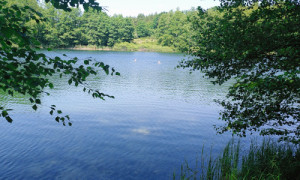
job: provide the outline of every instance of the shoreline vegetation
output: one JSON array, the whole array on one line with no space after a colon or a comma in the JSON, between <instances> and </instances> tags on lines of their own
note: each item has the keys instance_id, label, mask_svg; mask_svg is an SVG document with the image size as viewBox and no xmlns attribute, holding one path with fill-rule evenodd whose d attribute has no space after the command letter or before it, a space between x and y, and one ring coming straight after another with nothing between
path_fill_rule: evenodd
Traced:
<instances>
[{"instance_id":1,"label":"shoreline vegetation","mask_svg":"<svg viewBox=\"0 0 300 180\"><path fill-rule=\"evenodd\" d=\"M300 150L299 145L292 144L287 142L278 142L269 138L265 138L260 144L257 140L252 140L249 146L245 147L241 146L240 140L235 140L234 138L228 142L228 143L218 157L212 157L211 152L204 152L204 145L203 147L200 156L196 158L196 162L186 162L181 165L180 172L173 172L173 179L182 179L186 180L193 179L193 180L200 179L229 179L227 180L235 179L288 179L300 179L300 175L299 171L300 165Z\"/></svg>"},{"instance_id":2,"label":"shoreline vegetation","mask_svg":"<svg viewBox=\"0 0 300 180\"><path fill-rule=\"evenodd\" d=\"M77 45L73 47L64 48L60 48L58 49L78 50L97 51L118 51L137 52L152 52L171 53L180 53L180 51L168 46L164 46L160 45L156 39L152 38L140 38L138 39L134 39L133 42L125 42L117 43L112 47L106 46L100 47L93 45Z\"/></svg>"},{"instance_id":3,"label":"shoreline vegetation","mask_svg":"<svg viewBox=\"0 0 300 180\"><path fill-rule=\"evenodd\" d=\"M115 51L132 51L176 53L185 52L194 44L193 40L192 24L188 19L197 16L197 10L194 8L184 11L179 10L152 14L148 15L140 14L136 17L124 17L121 15L110 16L104 12L94 11L96 10L83 11L77 8L71 8L70 11L65 11L56 9L49 3L37 3L36 0L31 0L27 5L35 9L43 15L43 19L28 22L24 25L33 33L29 34L32 38L37 40L37 45L44 48L59 49L90 50ZM17 4L22 4L22 2L15 0L11 1Z\"/></svg>"}]
</instances>

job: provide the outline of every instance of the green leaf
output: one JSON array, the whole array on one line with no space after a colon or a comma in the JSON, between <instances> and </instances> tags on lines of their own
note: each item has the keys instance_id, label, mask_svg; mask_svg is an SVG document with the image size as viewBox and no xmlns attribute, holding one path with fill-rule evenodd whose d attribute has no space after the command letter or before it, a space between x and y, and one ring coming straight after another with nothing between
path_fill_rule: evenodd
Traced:
<instances>
[{"instance_id":1,"label":"green leaf","mask_svg":"<svg viewBox=\"0 0 300 180\"><path fill-rule=\"evenodd\" d=\"M49 95L49 93L45 92L45 88L53 89L55 85L49 81L56 78L56 74L61 78L67 74L73 77L72 82L77 86L84 83L89 76L96 73L101 68L95 67L96 71L92 68L87 66L93 62L89 59L84 60L84 63L76 57L63 61L62 56L67 57L66 53L58 56L62 57L49 57L42 52L36 52L41 47L65 47L75 43L82 43L74 37L85 32L77 32L82 27L73 27L72 23L62 23L65 26L56 26L63 21L77 20L79 11L73 10L70 14L63 12L59 14L52 13L48 14L51 17L57 16L61 22L47 23L41 13L36 10L41 10L36 1L32 1L27 5L23 6L24 1L18 1L17 5L5 5L10 4L10 0L0 0L0 65L1 63L0 73L3 80L0 89L6 92L10 95L18 94L27 95L32 107L36 111L42 100L38 98L44 93ZM70 11L70 6L75 6L81 4L92 7L99 5L93 0L46 0L46 2L51 2L54 7ZM54 115L56 110L55 106L51 106L50 114ZM0 113L6 117L8 116L8 110L2 109L6 111ZM103 42L102 37L96 38L96 42ZM50 42L46 46L42 42ZM33 25L39 22L39 27ZM51 48L47 48L48 52L53 50ZM73 29L75 31L69 31L65 29ZM55 120L63 121L59 117ZM63 20L65 16L71 17ZM6 120L11 121L10 116ZM56 113L62 113L60 110ZM37 42L41 40L42 43ZM40 22L46 22L43 24ZM39 40L36 39L38 36ZM70 119L66 116L65 118Z\"/></svg>"},{"instance_id":2,"label":"green leaf","mask_svg":"<svg viewBox=\"0 0 300 180\"><path fill-rule=\"evenodd\" d=\"M33 98L29 98L30 102L33 103L34 103L34 102Z\"/></svg>"},{"instance_id":3,"label":"green leaf","mask_svg":"<svg viewBox=\"0 0 300 180\"><path fill-rule=\"evenodd\" d=\"M51 83L49 83L49 86L52 90L54 87L55 86Z\"/></svg>"},{"instance_id":4,"label":"green leaf","mask_svg":"<svg viewBox=\"0 0 300 180\"><path fill-rule=\"evenodd\" d=\"M36 104L31 107L36 111L38 107L37 106Z\"/></svg>"},{"instance_id":5,"label":"green leaf","mask_svg":"<svg viewBox=\"0 0 300 180\"><path fill-rule=\"evenodd\" d=\"M13 121L9 116L6 116L5 119L10 123L14 122Z\"/></svg>"},{"instance_id":6,"label":"green leaf","mask_svg":"<svg viewBox=\"0 0 300 180\"><path fill-rule=\"evenodd\" d=\"M41 104L41 100L40 99L36 99L35 103L37 104Z\"/></svg>"},{"instance_id":7,"label":"green leaf","mask_svg":"<svg viewBox=\"0 0 300 180\"><path fill-rule=\"evenodd\" d=\"M62 111L61 110L57 110L58 115L59 114L62 114Z\"/></svg>"},{"instance_id":8,"label":"green leaf","mask_svg":"<svg viewBox=\"0 0 300 180\"><path fill-rule=\"evenodd\" d=\"M7 111L3 110L2 112L2 116L5 117L8 115Z\"/></svg>"}]
</instances>

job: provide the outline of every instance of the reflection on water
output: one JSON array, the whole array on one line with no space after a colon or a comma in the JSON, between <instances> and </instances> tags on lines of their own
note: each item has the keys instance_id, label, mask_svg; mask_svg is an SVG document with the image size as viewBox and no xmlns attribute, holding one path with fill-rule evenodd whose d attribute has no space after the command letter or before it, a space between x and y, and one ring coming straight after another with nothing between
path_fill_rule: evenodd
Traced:
<instances>
[{"instance_id":1,"label":"reflection on water","mask_svg":"<svg viewBox=\"0 0 300 180\"><path fill-rule=\"evenodd\" d=\"M79 87L67 86L67 79L51 78L55 83L55 90L48 90L52 96L42 95L41 99L43 103L40 109L36 113L31 109L31 105L27 103L28 97L18 96L11 98L0 92L1 104L14 109L12 116L15 120L13 124L8 124L4 120L0 121L0 179L113 179L170 179L173 171L178 169L184 160L193 160L201 149L203 144L213 145L213 153L218 153L230 137L229 135L216 135L212 125L223 123L218 120L219 107L212 100L224 98L228 86L214 86L198 72L190 74L187 70L174 69L183 56L179 54L132 52L61 51L47 52L48 56L56 56L64 53L72 57L86 58L91 57L109 64L121 72L121 76L107 76L93 77L89 79L89 87L98 88L103 92L115 96L115 99L108 99L104 101L92 98ZM57 124L49 114L48 107L54 104L72 117L73 127L67 127Z\"/></svg>"}]
</instances>

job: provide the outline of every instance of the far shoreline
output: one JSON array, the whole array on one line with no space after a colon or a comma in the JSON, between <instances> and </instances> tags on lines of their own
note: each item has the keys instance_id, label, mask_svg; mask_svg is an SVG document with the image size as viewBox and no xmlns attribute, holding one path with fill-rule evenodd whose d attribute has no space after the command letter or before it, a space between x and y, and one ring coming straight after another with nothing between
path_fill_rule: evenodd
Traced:
<instances>
[{"instance_id":1,"label":"far shoreline","mask_svg":"<svg viewBox=\"0 0 300 180\"><path fill-rule=\"evenodd\" d=\"M97 51L107 51L134 52L151 52L170 53L181 53L183 52L179 51L173 47L167 46L163 46L157 43L157 40L153 38L138 38L140 39L135 39L131 42L121 42L114 45L113 47L105 46L87 45L77 45L73 47L57 48L52 48L54 49L73 50Z\"/></svg>"},{"instance_id":2,"label":"far shoreline","mask_svg":"<svg viewBox=\"0 0 300 180\"><path fill-rule=\"evenodd\" d=\"M44 47L40 47L40 49L53 49L68 50L72 50L93 51L105 51L126 52L149 52L170 53L184 53L173 47L160 45L157 41L157 39L153 38L149 37L151 38L141 38L135 39L131 42L120 42L113 45L115 46L109 47L111 46L106 46L86 45L78 45L67 47L52 47L54 48L48 47L50 48Z\"/></svg>"},{"instance_id":3,"label":"far shoreline","mask_svg":"<svg viewBox=\"0 0 300 180\"><path fill-rule=\"evenodd\" d=\"M123 48L100 47L93 47L84 46L80 47L76 47L60 48L54 48L52 49L69 50L74 50L91 51L108 51L125 52L151 52L168 53L181 53L183 52L172 50L167 50L161 49L163 50L155 49L141 48L137 49Z\"/></svg>"}]
</instances>

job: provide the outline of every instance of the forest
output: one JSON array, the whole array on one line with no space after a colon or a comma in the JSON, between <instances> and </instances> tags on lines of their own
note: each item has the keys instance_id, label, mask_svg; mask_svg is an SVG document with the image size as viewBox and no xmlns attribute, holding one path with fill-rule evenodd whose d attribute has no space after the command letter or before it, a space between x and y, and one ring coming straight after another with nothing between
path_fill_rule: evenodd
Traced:
<instances>
[{"instance_id":1,"label":"forest","mask_svg":"<svg viewBox=\"0 0 300 180\"><path fill-rule=\"evenodd\" d=\"M127 43L134 43L134 40L140 38L152 40L156 44L163 46L171 47L175 51L186 51L192 43L191 42L191 24L190 19L197 14L197 10L193 9L186 11L181 11L178 9L175 11L164 12L148 15L140 14L136 17L124 17L121 15L108 16L105 11L99 11L91 9L88 11L78 8L73 8L69 11L60 10L55 8L49 3L40 3L35 0L21 1L16 1L14 0L9 3L14 3L28 5L32 7L42 14L43 19L41 23L33 21L29 21L28 25L32 32L32 36L38 40L43 48L69 48L86 46L101 47L113 47L117 44L122 44L126 46L131 46Z\"/></svg>"}]
</instances>

